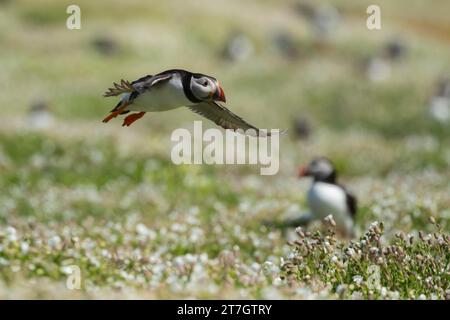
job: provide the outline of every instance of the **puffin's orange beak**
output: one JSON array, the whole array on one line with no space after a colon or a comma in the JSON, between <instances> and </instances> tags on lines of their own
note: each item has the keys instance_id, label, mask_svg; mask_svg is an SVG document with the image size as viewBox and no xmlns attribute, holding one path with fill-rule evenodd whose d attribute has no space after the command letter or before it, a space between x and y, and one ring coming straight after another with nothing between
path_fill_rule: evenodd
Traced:
<instances>
[{"instance_id":1,"label":"puffin's orange beak","mask_svg":"<svg viewBox=\"0 0 450 320\"><path fill-rule=\"evenodd\" d=\"M305 177L309 175L308 168L305 166L301 166L298 171L298 178L300 178Z\"/></svg>"},{"instance_id":2,"label":"puffin's orange beak","mask_svg":"<svg viewBox=\"0 0 450 320\"><path fill-rule=\"evenodd\" d=\"M217 89L214 94L213 96L213 100L217 101L226 102L226 100L225 96L224 91L220 85L221 84L217 84Z\"/></svg>"}]
</instances>

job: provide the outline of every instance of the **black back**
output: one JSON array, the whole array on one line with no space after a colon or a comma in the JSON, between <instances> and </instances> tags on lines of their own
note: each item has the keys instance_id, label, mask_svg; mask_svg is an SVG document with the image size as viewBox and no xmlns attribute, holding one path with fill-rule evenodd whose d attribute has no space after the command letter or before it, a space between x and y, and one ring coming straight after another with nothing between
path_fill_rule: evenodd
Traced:
<instances>
[{"instance_id":1,"label":"black back","mask_svg":"<svg viewBox=\"0 0 450 320\"><path fill-rule=\"evenodd\" d=\"M309 167L317 167L319 161L324 161L328 162L332 170L326 174L318 174L321 172L317 172L313 175L314 179L314 182L322 182L332 184L338 186L345 193L346 201L347 208L353 218L355 217L357 210L357 201L356 197L347 191L345 187L337 182L337 172L334 166L331 161L327 158L323 157L320 157L315 159L310 163Z\"/></svg>"},{"instance_id":2,"label":"black back","mask_svg":"<svg viewBox=\"0 0 450 320\"><path fill-rule=\"evenodd\" d=\"M357 200L355 196L349 193L345 190L347 207L353 218L355 218L357 210Z\"/></svg>"},{"instance_id":3,"label":"black back","mask_svg":"<svg viewBox=\"0 0 450 320\"><path fill-rule=\"evenodd\" d=\"M205 77L212 78L210 79L216 80L215 78L210 76L199 73L194 73L181 69L170 69L159 73L155 75L147 75L136 80L130 84L134 84L148 80L154 77L170 74L178 73L180 75L185 96L194 104L202 102L202 101L194 96L190 88L190 85L192 77L196 78ZM136 96L131 98L135 98L138 94L136 92Z\"/></svg>"},{"instance_id":4,"label":"black back","mask_svg":"<svg viewBox=\"0 0 450 320\"><path fill-rule=\"evenodd\" d=\"M193 94L190 88L190 84L192 76L193 77L198 78L207 75L204 75L196 73L195 74L185 70L181 69L172 69L161 72L157 75L161 75L177 73L180 75L182 83L183 89L185 95L190 101L194 103L199 103L203 101L201 100L196 98Z\"/></svg>"}]
</instances>

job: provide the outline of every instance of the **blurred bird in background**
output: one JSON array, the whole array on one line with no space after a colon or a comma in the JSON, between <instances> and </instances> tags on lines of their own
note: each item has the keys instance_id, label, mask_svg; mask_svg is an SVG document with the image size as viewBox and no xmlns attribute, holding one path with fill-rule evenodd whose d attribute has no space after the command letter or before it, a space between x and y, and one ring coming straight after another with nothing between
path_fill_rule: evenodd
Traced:
<instances>
[{"instance_id":1,"label":"blurred bird in background","mask_svg":"<svg viewBox=\"0 0 450 320\"><path fill-rule=\"evenodd\" d=\"M378 53L368 58L364 63L364 67L366 76L370 81L375 82L381 82L389 79L392 73L392 66L396 63L402 61L405 57L407 53L407 46L401 38L397 37L386 42Z\"/></svg>"},{"instance_id":2,"label":"blurred bird in background","mask_svg":"<svg viewBox=\"0 0 450 320\"><path fill-rule=\"evenodd\" d=\"M300 16L308 21L310 28L316 42L321 43L328 41L339 25L340 21L340 15L338 11L334 6L327 4L314 4L307 2L302 1L295 4L294 8Z\"/></svg>"},{"instance_id":3,"label":"blurred bird in background","mask_svg":"<svg viewBox=\"0 0 450 320\"><path fill-rule=\"evenodd\" d=\"M391 74L391 66L388 60L383 57L377 56L372 56L365 61L364 66L367 79L373 82L381 82L386 80L390 78Z\"/></svg>"},{"instance_id":4,"label":"blurred bird in background","mask_svg":"<svg viewBox=\"0 0 450 320\"><path fill-rule=\"evenodd\" d=\"M300 49L298 44L294 38L289 32L283 31L278 31L273 34L272 41L273 46L278 53L285 58L290 60L294 60L300 57Z\"/></svg>"},{"instance_id":5,"label":"blurred bird in background","mask_svg":"<svg viewBox=\"0 0 450 320\"><path fill-rule=\"evenodd\" d=\"M246 60L250 58L254 51L254 46L250 38L243 33L239 32L233 32L226 41L221 55L224 59L233 62L241 62Z\"/></svg>"},{"instance_id":6,"label":"blurred bird in background","mask_svg":"<svg viewBox=\"0 0 450 320\"><path fill-rule=\"evenodd\" d=\"M310 136L312 132L312 127L311 123L308 118L302 117L298 116L300 117L295 117L292 124L293 130L293 132L296 138L304 140L307 140Z\"/></svg>"},{"instance_id":7,"label":"blurred bird in background","mask_svg":"<svg viewBox=\"0 0 450 320\"><path fill-rule=\"evenodd\" d=\"M295 227L307 225L313 221L322 220L331 214L336 224L336 229L339 234L345 237L355 237L355 217L357 210L357 200L355 196L348 192L344 186L340 185L337 181L337 173L336 169L330 160L324 157L319 157L312 160L307 166L299 167L298 178L311 177L313 180L308 192L307 201L309 212L297 218L287 220L283 223L283 227Z\"/></svg>"},{"instance_id":8,"label":"blurred bird in background","mask_svg":"<svg viewBox=\"0 0 450 320\"><path fill-rule=\"evenodd\" d=\"M54 122L54 118L50 109L47 102L43 100L37 100L32 102L28 114L28 119L29 126L33 129L44 129L50 127Z\"/></svg>"},{"instance_id":9,"label":"blurred bird in background","mask_svg":"<svg viewBox=\"0 0 450 320\"><path fill-rule=\"evenodd\" d=\"M432 119L438 122L443 123L448 123L450 120L450 78L443 78L437 83L434 95L429 99L428 106L429 113Z\"/></svg>"},{"instance_id":10,"label":"blurred bird in background","mask_svg":"<svg viewBox=\"0 0 450 320\"><path fill-rule=\"evenodd\" d=\"M405 58L408 52L408 48L405 42L402 38L398 37L397 37L387 41L382 50L382 56L393 62L395 61L396 62L400 61Z\"/></svg>"},{"instance_id":11,"label":"blurred bird in background","mask_svg":"<svg viewBox=\"0 0 450 320\"><path fill-rule=\"evenodd\" d=\"M100 54L106 56L112 56L118 53L119 51L119 46L117 42L111 37L107 36L98 36L93 39L91 45L92 43L93 48Z\"/></svg>"}]
</instances>

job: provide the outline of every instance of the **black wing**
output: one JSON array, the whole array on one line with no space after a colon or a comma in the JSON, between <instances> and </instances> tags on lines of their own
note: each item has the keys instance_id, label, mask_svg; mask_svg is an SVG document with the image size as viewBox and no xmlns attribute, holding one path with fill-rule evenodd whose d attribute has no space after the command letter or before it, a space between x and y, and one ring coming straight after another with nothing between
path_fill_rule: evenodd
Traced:
<instances>
[{"instance_id":1,"label":"black wing","mask_svg":"<svg viewBox=\"0 0 450 320\"><path fill-rule=\"evenodd\" d=\"M152 75L147 75L145 76L140 78L130 83L133 85L137 83L143 82L148 80L152 78L154 76Z\"/></svg>"},{"instance_id":2,"label":"black wing","mask_svg":"<svg viewBox=\"0 0 450 320\"><path fill-rule=\"evenodd\" d=\"M353 218L355 218L357 210L357 198L353 195L346 191L346 200L347 206Z\"/></svg>"},{"instance_id":3,"label":"black wing","mask_svg":"<svg viewBox=\"0 0 450 320\"><path fill-rule=\"evenodd\" d=\"M344 191L346 198L346 202L348 210L351 214L352 217L355 218L358 208L357 207L357 198L351 193L342 185L338 183L336 185L340 187Z\"/></svg>"},{"instance_id":4,"label":"black wing","mask_svg":"<svg viewBox=\"0 0 450 320\"><path fill-rule=\"evenodd\" d=\"M189 109L198 114L212 121L218 125L225 129L229 129L236 130L241 129L245 131L249 129L253 129L258 137L260 134L260 129L250 124L240 117L232 112L227 108L223 105L216 102L205 102L197 104L188 106ZM270 132L267 132L266 135L270 137Z\"/></svg>"},{"instance_id":5,"label":"black wing","mask_svg":"<svg viewBox=\"0 0 450 320\"><path fill-rule=\"evenodd\" d=\"M169 80L173 77L173 74L157 74L159 75L151 76L149 75L141 78L133 82L132 84L135 89L138 93L142 93L147 90L151 88L151 87Z\"/></svg>"},{"instance_id":6,"label":"black wing","mask_svg":"<svg viewBox=\"0 0 450 320\"><path fill-rule=\"evenodd\" d=\"M148 89L152 86L169 79L172 78L173 74L159 74L154 76L150 75L147 75L136 80L130 83L130 82L125 80L121 80L120 83L113 83L114 87L108 88L104 95L106 97L113 96L117 96L126 93L138 94L143 92ZM134 98L137 96L136 94Z\"/></svg>"}]
</instances>

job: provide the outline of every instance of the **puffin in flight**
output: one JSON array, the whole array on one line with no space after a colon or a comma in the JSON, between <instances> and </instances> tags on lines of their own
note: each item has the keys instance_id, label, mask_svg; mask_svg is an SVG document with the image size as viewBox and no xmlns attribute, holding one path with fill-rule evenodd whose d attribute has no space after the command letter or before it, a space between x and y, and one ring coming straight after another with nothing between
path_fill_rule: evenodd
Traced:
<instances>
[{"instance_id":1,"label":"puffin in flight","mask_svg":"<svg viewBox=\"0 0 450 320\"><path fill-rule=\"evenodd\" d=\"M250 124L232 112L223 105L226 101L224 92L217 79L211 76L199 73L193 73L185 70L177 69L171 69L155 75L148 75L132 82L121 80L120 84L114 83L114 88L109 88L104 97L116 96L120 96L120 100L117 105L103 121L105 123L120 115L126 114L132 111L137 112L126 116L123 122L123 126L129 126L136 121L144 116L146 112L152 112L165 111L185 106L194 112L212 121L225 129L230 129L234 130L241 129L245 131L249 129L253 129L256 135L260 135L260 129ZM269 136L271 132L267 132L265 135Z\"/></svg>"}]
</instances>

